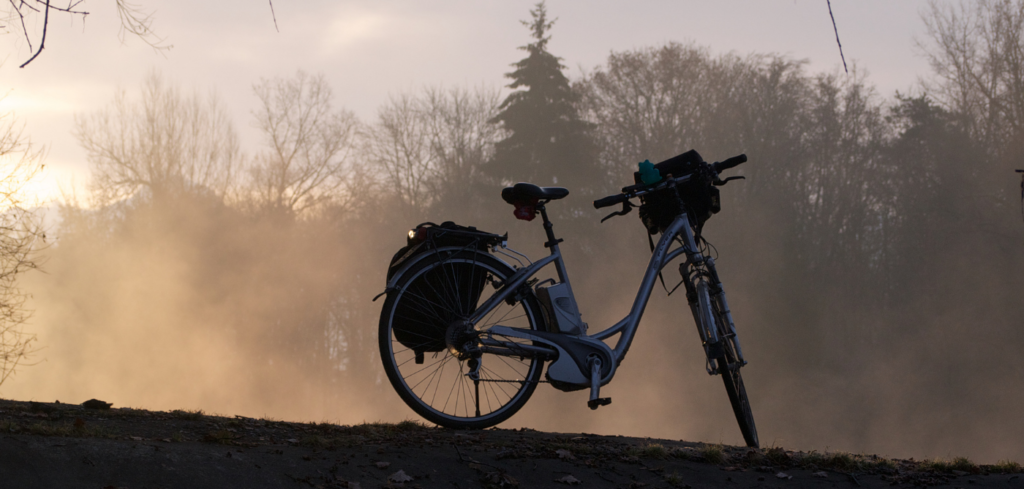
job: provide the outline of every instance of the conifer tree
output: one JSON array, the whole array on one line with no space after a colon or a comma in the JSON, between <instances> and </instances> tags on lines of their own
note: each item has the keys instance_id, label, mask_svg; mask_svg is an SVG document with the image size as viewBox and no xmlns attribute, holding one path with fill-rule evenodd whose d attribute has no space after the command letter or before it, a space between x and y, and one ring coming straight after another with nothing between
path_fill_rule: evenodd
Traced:
<instances>
[{"instance_id":1,"label":"conifer tree","mask_svg":"<svg viewBox=\"0 0 1024 489\"><path fill-rule=\"evenodd\" d=\"M589 138L590 124L580 119L575 104L577 97L562 70L561 59L547 51L548 33L554 22L548 19L544 2L539 2L531 12L532 22L522 21L523 25L530 29L534 42L520 48L528 52L526 58L512 65L516 70L505 75L513 80L508 87L516 90L505 99L499 108L500 112L490 121L502 125L510 134L496 144L494 156L486 166L488 173L506 183L524 181L544 186L558 185L568 188L577 195L587 195L601 179L593 145Z\"/></svg>"}]
</instances>

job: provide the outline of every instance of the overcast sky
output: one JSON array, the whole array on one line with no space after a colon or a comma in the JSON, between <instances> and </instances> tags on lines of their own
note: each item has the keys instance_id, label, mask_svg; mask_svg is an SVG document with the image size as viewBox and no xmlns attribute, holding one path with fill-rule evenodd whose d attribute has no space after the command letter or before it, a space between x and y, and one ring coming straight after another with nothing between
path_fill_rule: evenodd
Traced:
<instances>
[{"instance_id":1,"label":"overcast sky","mask_svg":"<svg viewBox=\"0 0 1024 489\"><path fill-rule=\"evenodd\" d=\"M262 77L287 77L299 70L324 73L334 90L336 104L354 111L364 122L374 119L376 108L392 94L433 86L500 86L508 83L502 75L525 54L515 48L530 42L529 33L518 21L528 18L534 1L504 0L365 1L273 0L279 32L275 30L268 1L137 0L139 7L153 13L153 29L174 48L158 53L136 38L118 39L119 23L112 0L86 0L87 20L58 15L52 18L44 52L24 70L17 67L32 54L17 31L1 35L0 91L8 96L0 104L0 112L13 111L24 123L34 142L49 146L48 169L38 187L42 194L53 194L58 182L84 184L88 179L88 165L71 132L75 114L87 114L108 104L119 87L133 92L152 70L184 88L216 91L231 112L245 151L252 153L259 140L251 126L251 111L256 107L251 85ZM602 64L609 53L677 41L706 45L715 53L778 53L807 61L810 72L842 70L826 0L723 0L714 2L683 0L548 0L549 15L557 18L548 49L562 59L571 78ZM920 13L929 3L924 0L833 0L832 5L847 61L866 71L882 97L912 89L929 68L915 47L915 39L925 39Z\"/></svg>"}]
</instances>

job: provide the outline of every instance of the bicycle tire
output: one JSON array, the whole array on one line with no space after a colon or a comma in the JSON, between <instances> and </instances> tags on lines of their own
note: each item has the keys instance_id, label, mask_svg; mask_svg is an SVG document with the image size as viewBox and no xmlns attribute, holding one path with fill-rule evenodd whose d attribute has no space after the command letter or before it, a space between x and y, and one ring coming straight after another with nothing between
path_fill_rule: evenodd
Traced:
<instances>
[{"instance_id":1,"label":"bicycle tire","mask_svg":"<svg viewBox=\"0 0 1024 489\"><path fill-rule=\"evenodd\" d=\"M378 337L381 356L388 379L404 402L420 416L440 426L458 429L482 429L496 425L512 416L528 401L540 379L544 363L542 359L480 354L480 381L468 379L469 359L458 357L448 350L419 353L398 340L394 328L396 322L411 320L407 311L416 311L414 320L435 325L434 334L438 332L437 328L468 317L487 297L466 292L466 276L473 283L481 276L493 285L502 283L515 272L508 264L486 253L468 249L430 250L433 255L412 266L399 280L394 291L389 293L381 314ZM475 327L480 332L496 324L538 330L544 325L538 302L532 294L526 294L519 300L511 299L501 304ZM505 337L504 340L528 343L524 340ZM424 342L437 342L436 338L426 338ZM418 355L423 364L413 363Z\"/></svg>"},{"instance_id":2,"label":"bicycle tire","mask_svg":"<svg viewBox=\"0 0 1024 489\"><path fill-rule=\"evenodd\" d=\"M732 332L726 330L727 319L720 307L718 301L711 300L715 318L719 331L719 337L723 346L724 356L717 358L718 370L723 380L731 405L747 446L753 448L759 448L758 434L741 374Z\"/></svg>"}]
</instances>

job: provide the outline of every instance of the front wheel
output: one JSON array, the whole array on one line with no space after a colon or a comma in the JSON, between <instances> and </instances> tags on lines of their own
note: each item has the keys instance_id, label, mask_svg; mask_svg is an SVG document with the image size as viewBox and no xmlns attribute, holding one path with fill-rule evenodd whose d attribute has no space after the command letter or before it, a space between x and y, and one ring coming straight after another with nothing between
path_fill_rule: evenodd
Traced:
<instances>
[{"instance_id":1,"label":"front wheel","mask_svg":"<svg viewBox=\"0 0 1024 489\"><path fill-rule=\"evenodd\" d=\"M400 278L395 291L389 293L380 318L379 345L384 368L391 383L404 402L418 414L438 425L459 429L480 429L493 426L509 418L523 406L536 388L544 363L542 359L480 352L468 354L463 347L472 346L478 336L496 325L537 330L542 329L543 321L537 301L530 292L502 302L471 330L465 328L465 320L502 284L515 272L511 267L491 255L476 250L442 249L428 251L432 254L413 266ZM501 337L504 342L524 342L520 339Z\"/></svg>"},{"instance_id":2,"label":"front wheel","mask_svg":"<svg viewBox=\"0 0 1024 489\"><path fill-rule=\"evenodd\" d=\"M747 446L753 448L759 448L759 442L756 428L746 391L743 382L739 367L729 367L730 361L725 357L721 357L716 360L737 420Z\"/></svg>"},{"instance_id":3,"label":"front wheel","mask_svg":"<svg viewBox=\"0 0 1024 489\"><path fill-rule=\"evenodd\" d=\"M748 447L759 448L758 436L752 413L740 370L742 366L737 352L735 332L729 326L729 319L718 300L711 300L711 307L714 312L714 317L719 333L719 338L722 345L723 355L717 358L718 371L722 377L731 405L745 441Z\"/></svg>"}]
</instances>

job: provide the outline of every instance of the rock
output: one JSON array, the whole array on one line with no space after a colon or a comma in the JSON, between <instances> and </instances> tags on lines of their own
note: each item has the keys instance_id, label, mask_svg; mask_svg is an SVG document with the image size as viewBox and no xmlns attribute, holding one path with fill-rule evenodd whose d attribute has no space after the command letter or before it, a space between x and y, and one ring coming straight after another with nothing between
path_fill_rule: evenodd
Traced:
<instances>
[{"instance_id":1,"label":"rock","mask_svg":"<svg viewBox=\"0 0 1024 489\"><path fill-rule=\"evenodd\" d=\"M400 470L388 476L388 481L395 483L401 483L408 482L414 480L413 478L405 473L404 470Z\"/></svg>"},{"instance_id":2,"label":"rock","mask_svg":"<svg viewBox=\"0 0 1024 489\"><path fill-rule=\"evenodd\" d=\"M576 485L581 484L581 481L577 479L571 475L567 475L559 479L556 479L555 482L557 482L569 485Z\"/></svg>"},{"instance_id":3,"label":"rock","mask_svg":"<svg viewBox=\"0 0 1024 489\"><path fill-rule=\"evenodd\" d=\"M83 402L82 406L87 409L102 410L109 410L113 403L109 403L96 399L90 399L90 400Z\"/></svg>"}]
</instances>

